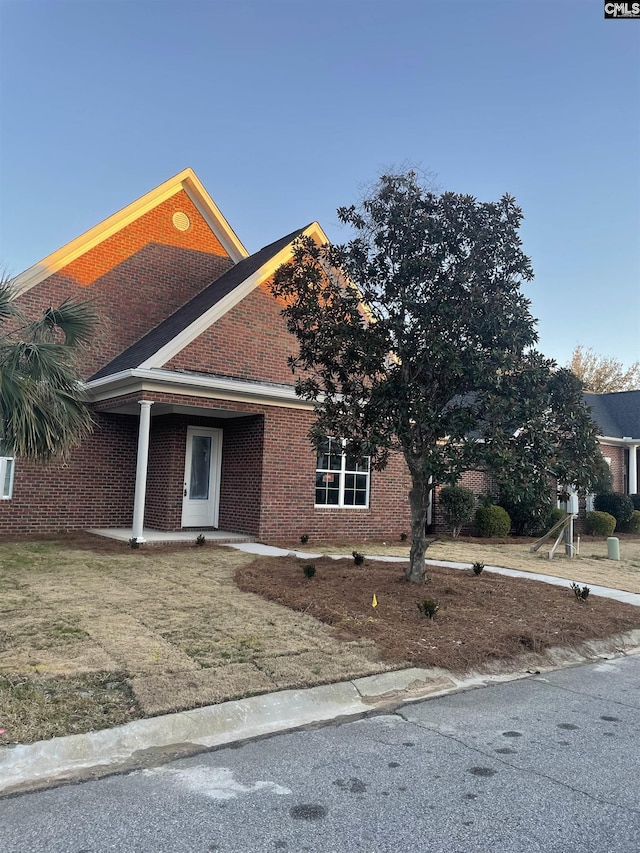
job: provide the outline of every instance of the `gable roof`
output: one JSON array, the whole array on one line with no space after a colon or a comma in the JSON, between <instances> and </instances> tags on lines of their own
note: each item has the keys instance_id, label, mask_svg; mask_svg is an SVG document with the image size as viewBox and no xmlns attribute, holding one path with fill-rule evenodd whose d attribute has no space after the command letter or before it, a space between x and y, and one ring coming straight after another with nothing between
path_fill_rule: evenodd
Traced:
<instances>
[{"instance_id":1,"label":"gable roof","mask_svg":"<svg viewBox=\"0 0 640 853\"><path fill-rule=\"evenodd\" d=\"M89 250L180 191L184 191L189 197L232 260L237 263L248 257L248 252L235 233L191 168L187 168L46 257L14 278L12 283L17 293L23 293L38 284L46 278L66 266Z\"/></svg>"},{"instance_id":2,"label":"gable roof","mask_svg":"<svg viewBox=\"0 0 640 853\"><path fill-rule=\"evenodd\" d=\"M129 369L160 367L242 299L291 255L291 245L302 233L314 233L325 243L326 237L316 222L297 230L268 245L249 257L241 261L207 287L143 337L94 374L89 381L103 378Z\"/></svg>"},{"instance_id":3,"label":"gable roof","mask_svg":"<svg viewBox=\"0 0 640 853\"><path fill-rule=\"evenodd\" d=\"M592 418L597 425L601 436L616 438L631 438L640 440L640 390L635 391L617 392L602 394L590 392L584 392L584 398L586 405L590 407Z\"/></svg>"}]
</instances>

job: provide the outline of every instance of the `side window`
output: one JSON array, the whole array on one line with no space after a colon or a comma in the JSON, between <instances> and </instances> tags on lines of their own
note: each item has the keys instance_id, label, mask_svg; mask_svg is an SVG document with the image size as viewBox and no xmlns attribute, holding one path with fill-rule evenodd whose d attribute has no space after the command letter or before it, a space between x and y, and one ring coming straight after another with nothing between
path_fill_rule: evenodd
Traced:
<instances>
[{"instance_id":1,"label":"side window","mask_svg":"<svg viewBox=\"0 0 640 853\"><path fill-rule=\"evenodd\" d=\"M319 447L317 456L315 506L354 507L367 508L369 504L370 470L370 457L357 457L349 453L346 442L338 439L326 438Z\"/></svg>"},{"instance_id":2,"label":"side window","mask_svg":"<svg viewBox=\"0 0 640 853\"><path fill-rule=\"evenodd\" d=\"M0 499L5 500L11 499L12 495L14 474L15 460L13 457L4 455L5 450L0 443Z\"/></svg>"}]
</instances>

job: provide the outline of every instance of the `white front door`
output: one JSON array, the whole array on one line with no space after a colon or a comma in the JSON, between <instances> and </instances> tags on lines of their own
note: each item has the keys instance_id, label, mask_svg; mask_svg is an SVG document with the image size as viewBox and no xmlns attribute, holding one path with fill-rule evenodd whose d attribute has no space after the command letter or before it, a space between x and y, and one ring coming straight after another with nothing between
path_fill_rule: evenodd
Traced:
<instances>
[{"instance_id":1,"label":"white front door","mask_svg":"<svg viewBox=\"0 0 640 853\"><path fill-rule=\"evenodd\" d=\"M222 430L213 428L188 427L185 466L182 519L182 527L218 527L218 522L222 444Z\"/></svg>"}]
</instances>

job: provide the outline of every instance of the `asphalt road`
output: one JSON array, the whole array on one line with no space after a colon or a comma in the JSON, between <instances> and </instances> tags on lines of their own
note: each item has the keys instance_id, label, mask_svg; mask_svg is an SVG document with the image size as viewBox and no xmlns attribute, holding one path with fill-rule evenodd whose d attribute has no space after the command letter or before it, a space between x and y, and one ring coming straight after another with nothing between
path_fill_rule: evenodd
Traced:
<instances>
[{"instance_id":1,"label":"asphalt road","mask_svg":"<svg viewBox=\"0 0 640 853\"><path fill-rule=\"evenodd\" d=\"M277 736L132 773L0 800L0 852L5 853L98 853L102 851L153 853L251 853L255 851L329 851L336 853L392 851L526 853L635 853L640 850L640 655L567 670L408 705L397 713Z\"/></svg>"}]
</instances>

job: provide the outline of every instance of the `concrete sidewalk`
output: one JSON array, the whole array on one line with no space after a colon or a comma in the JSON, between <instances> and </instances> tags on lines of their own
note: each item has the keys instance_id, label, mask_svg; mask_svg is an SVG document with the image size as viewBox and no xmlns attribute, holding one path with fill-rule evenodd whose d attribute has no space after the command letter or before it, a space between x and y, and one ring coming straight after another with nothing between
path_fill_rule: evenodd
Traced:
<instances>
[{"instance_id":1,"label":"concrete sidewalk","mask_svg":"<svg viewBox=\"0 0 640 853\"><path fill-rule=\"evenodd\" d=\"M305 726L352 718L389 710L411 701L524 677L530 674L522 669L489 675L470 674L462 679L444 670L412 668L299 690L285 690L172 714L139 720L111 729L56 738L35 743L0 747L0 795L162 763L175 757ZM639 652L640 648L640 630L604 641L588 642L578 649L551 649L546 656L546 669L575 665L599 658ZM285 550L253 543L233 543L230 547L261 555L293 554L304 559L320 558L321 554ZM568 579L486 565L485 571L567 586ZM592 585L591 593L640 606L640 595ZM444 565L468 570L472 564L427 560L427 564ZM407 561L400 557L370 557L390 562Z\"/></svg>"}]
</instances>

